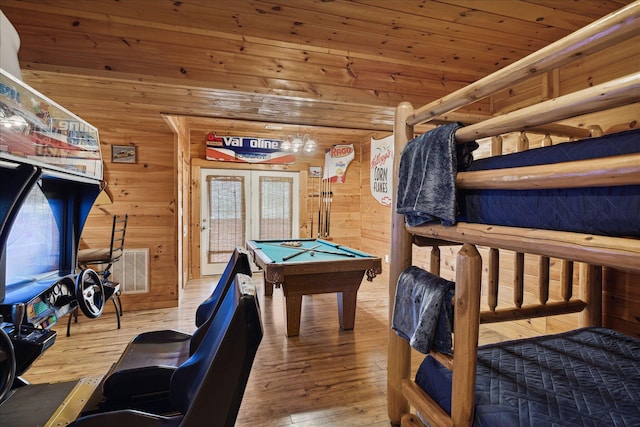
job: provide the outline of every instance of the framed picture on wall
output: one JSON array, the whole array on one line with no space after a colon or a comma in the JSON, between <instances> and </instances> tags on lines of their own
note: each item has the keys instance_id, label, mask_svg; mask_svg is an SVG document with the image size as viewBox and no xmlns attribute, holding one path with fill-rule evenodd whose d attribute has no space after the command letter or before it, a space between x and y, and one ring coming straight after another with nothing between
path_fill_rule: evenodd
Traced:
<instances>
[{"instance_id":1,"label":"framed picture on wall","mask_svg":"<svg viewBox=\"0 0 640 427\"><path fill-rule=\"evenodd\" d=\"M315 167L311 166L310 168L309 166L309 177L312 178L321 178L322 176L322 167Z\"/></svg>"},{"instance_id":2,"label":"framed picture on wall","mask_svg":"<svg viewBox=\"0 0 640 427\"><path fill-rule=\"evenodd\" d=\"M117 145L111 145L112 163L136 163L136 147L132 145L123 146Z\"/></svg>"}]
</instances>

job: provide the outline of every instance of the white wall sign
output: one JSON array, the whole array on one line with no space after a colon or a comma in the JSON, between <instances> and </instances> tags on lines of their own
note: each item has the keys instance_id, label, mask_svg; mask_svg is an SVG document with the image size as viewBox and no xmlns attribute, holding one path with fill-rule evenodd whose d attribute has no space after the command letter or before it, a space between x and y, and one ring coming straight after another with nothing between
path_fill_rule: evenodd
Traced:
<instances>
[{"instance_id":1,"label":"white wall sign","mask_svg":"<svg viewBox=\"0 0 640 427\"><path fill-rule=\"evenodd\" d=\"M344 183L346 178L346 171L349 164L355 157L353 144L343 144L341 145L334 145L331 149L326 151L325 156L325 166L323 179L332 183Z\"/></svg>"},{"instance_id":2,"label":"white wall sign","mask_svg":"<svg viewBox=\"0 0 640 427\"><path fill-rule=\"evenodd\" d=\"M371 139L370 179L371 194L378 202L384 206L391 206L392 193L393 189L393 182L392 178L393 172L393 149L394 141L393 134L380 140Z\"/></svg>"}]
</instances>

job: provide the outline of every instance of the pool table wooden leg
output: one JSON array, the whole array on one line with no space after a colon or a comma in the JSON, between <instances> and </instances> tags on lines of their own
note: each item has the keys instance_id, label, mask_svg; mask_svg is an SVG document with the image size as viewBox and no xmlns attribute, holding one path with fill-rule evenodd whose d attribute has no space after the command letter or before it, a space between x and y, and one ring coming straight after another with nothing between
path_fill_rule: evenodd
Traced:
<instances>
[{"instance_id":1,"label":"pool table wooden leg","mask_svg":"<svg viewBox=\"0 0 640 427\"><path fill-rule=\"evenodd\" d=\"M272 296L273 294L274 284L265 280L263 281L264 285L264 295L267 296Z\"/></svg>"},{"instance_id":2,"label":"pool table wooden leg","mask_svg":"<svg viewBox=\"0 0 640 427\"><path fill-rule=\"evenodd\" d=\"M302 295L290 295L284 297L285 301L284 308L285 332L288 337L299 335L301 313Z\"/></svg>"},{"instance_id":3,"label":"pool table wooden leg","mask_svg":"<svg viewBox=\"0 0 640 427\"><path fill-rule=\"evenodd\" d=\"M349 330L354 328L355 322L356 303L357 297L357 291L350 291L346 292L337 292L338 311L340 327L345 330Z\"/></svg>"}]
</instances>

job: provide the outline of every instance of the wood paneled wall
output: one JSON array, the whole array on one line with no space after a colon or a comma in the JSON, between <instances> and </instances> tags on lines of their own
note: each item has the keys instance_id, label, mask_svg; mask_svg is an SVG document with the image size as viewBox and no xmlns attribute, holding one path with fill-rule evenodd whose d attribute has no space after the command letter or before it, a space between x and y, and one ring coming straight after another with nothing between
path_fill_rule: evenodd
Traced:
<instances>
[{"instance_id":1,"label":"wood paneled wall","mask_svg":"<svg viewBox=\"0 0 640 427\"><path fill-rule=\"evenodd\" d=\"M603 272L603 309L604 325L636 337L640 337L640 274L632 274L613 269L606 268Z\"/></svg>"},{"instance_id":2,"label":"wood paneled wall","mask_svg":"<svg viewBox=\"0 0 640 427\"><path fill-rule=\"evenodd\" d=\"M108 247L112 215L129 215L125 245L125 249L149 249L149 280L150 292L146 294L128 294L123 299L127 310L177 306L179 292L178 253L176 219L177 215L177 173L175 136L160 117L151 123L141 120L136 123L126 123L126 117L116 116L112 118L96 117L87 119L99 128L105 169L105 178L108 183L107 190L113 200L113 204L93 207L82 235L82 244L91 247ZM111 163L111 145L130 145L136 148L137 160L135 164ZM101 98L96 95L95 102L100 104Z\"/></svg>"}]
</instances>

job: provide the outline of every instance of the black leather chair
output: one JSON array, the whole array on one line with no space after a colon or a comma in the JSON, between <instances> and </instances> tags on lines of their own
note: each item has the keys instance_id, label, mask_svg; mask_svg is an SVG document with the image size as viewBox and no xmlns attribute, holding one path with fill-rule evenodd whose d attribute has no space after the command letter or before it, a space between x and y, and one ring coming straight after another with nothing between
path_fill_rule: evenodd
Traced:
<instances>
[{"instance_id":1,"label":"black leather chair","mask_svg":"<svg viewBox=\"0 0 640 427\"><path fill-rule=\"evenodd\" d=\"M196 312L196 330L192 335L172 330L163 330L147 332L138 335L130 342L121 356L105 376L102 389L104 401L99 404L103 407L117 407L122 401L127 402L131 399L137 397L144 399L155 393L164 393L168 390L171 377L176 369L195 352L213 322L217 312L235 277L239 273L251 276L251 268L247 252L238 248L233 253L212 294L200 304Z\"/></svg>"},{"instance_id":2,"label":"black leather chair","mask_svg":"<svg viewBox=\"0 0 640 427\"><path fill-rule=\"evenodd\" d=\"M171 377L167 407L165 413L154 413L131 409L127 409L82 416L69 425L76 427L136 427L161 426L200 427L204 426L229 427L234 425L242 400L255 355L263 335L259 306L255 288L249 276L242 274L238 274L222 302L198 349L187 361L180 365Z\"/></svg>"}]
</instances>

